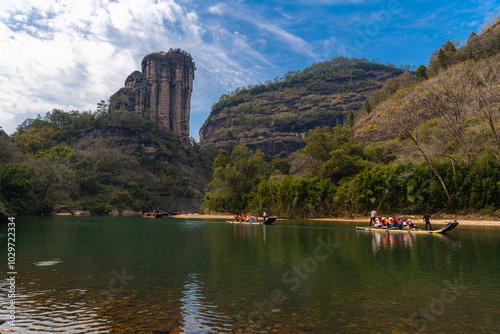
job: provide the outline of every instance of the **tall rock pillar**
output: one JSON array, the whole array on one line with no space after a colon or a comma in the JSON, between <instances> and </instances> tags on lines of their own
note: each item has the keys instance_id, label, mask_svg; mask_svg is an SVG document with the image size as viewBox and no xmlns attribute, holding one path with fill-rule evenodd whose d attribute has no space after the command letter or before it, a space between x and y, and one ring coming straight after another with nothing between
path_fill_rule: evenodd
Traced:
<instances>
[{"instance_id":1,"label":"tall rock pillar","mask_svg":"<svg viewBox=\"0 0 500 334\"><path fill-rule=\"evenodd\" d=\"M173 134L184 143L188 144L189 138L190 100L193 87L195 65L190 55L178 49L167 52L152 53L142 59L142 72L136 71L127 78L125 86L110 98L110 111L122 109L133 111L143 114L148 110L152 115L157 121L157 129L163 132L168 132Z\"/></svg>"}]
</instances>

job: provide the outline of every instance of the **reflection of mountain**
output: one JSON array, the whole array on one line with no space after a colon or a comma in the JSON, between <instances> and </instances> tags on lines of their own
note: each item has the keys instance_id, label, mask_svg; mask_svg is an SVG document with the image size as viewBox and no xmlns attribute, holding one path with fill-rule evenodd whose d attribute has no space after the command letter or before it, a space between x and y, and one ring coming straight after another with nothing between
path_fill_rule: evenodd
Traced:
<instances>
[{"instance_id":1,"label":"reflection of mountain","mask_svg":"<svg viewBox=\"0 0 500 334\"><path fill-rule=\"evenodd\" d=\"M232 320L228 317L217 311L217 306L216 306L205 301L205 297L202 292L202 288L203 282L199 282L197 274L190 274L186 280L184 285L183 296L180 300L182 304L180 308L182 312L182 322L181 329L185 332L189 333L224 332L230 332L232 327Z\"/></svg>"}]
</instances>

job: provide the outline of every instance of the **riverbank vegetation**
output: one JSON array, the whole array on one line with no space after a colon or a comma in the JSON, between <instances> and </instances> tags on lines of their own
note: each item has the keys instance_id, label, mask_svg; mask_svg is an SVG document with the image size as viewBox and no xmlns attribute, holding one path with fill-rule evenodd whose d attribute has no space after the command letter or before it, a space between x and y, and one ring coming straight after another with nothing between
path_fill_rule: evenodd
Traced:
<instances>
[{"instance_id":1,"label":"riverbank vegetation","mask_svg":"<svg viewBox=\"0 0 500 334\"><path fill-rule=\"evenodd\" d=\"M205 208L214 212L270 212L275 215L293 218L347 216L354 214L366 214L374 208L379 212L411 214L427 212L468 213L475 212L490 215L499 215L500 191L500 159L491 152L472 157L469 167L452 159L436 160L433 165L445 182L450 192L449 200L433 171L425 161L406 162L396 161L384 165L378 164L370 147L363 148L363 143L355 139L351 128L341 126L332 129L327 128L312 130L307 138L307 147L295 155L293 164L281 169L276 166L286 166L287 162L273 160L270 164L264 161L262 152L253 152L240 145L229 155L225 150L221 150L214 166L214 179L206 196Z\"/></svg>"}]
</instances>

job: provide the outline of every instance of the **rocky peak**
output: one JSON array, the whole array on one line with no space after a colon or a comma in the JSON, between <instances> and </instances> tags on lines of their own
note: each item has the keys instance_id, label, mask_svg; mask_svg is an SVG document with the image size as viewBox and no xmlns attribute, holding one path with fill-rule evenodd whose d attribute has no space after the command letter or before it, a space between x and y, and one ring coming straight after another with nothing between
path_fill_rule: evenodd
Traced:
<instances>
[{"instance_id":1,"label":"rocky peak","mask_svg":"<svg viewBox=\"0 0 500 334\"><path fill-rule=\"evenodd\" d=\"M142 83L147 79L143 74L143 73L139 71L135 71L130 75L129 75L125 81L125 87L128 88L132 88Z\"/></svg>"},{"instance_id":2,"label":"rocky peak","mask_svg":"<svg viewBox=\"0 0 500 334\"><path fill-rule=\"evenodd\" d=\"M110 100L110 111L123 109L143 114L147 110L151 111L157 120L157 126L158 130L171 133L178 137L182 142L187 143L189 138L190 101L193 85L195 66L191 56L187 52L177 49L163 52L152 53L144 57L141 64L142 72L136 71L129 75L125 81L125 86L112 96Z\"/></svg>"}]
</instances>

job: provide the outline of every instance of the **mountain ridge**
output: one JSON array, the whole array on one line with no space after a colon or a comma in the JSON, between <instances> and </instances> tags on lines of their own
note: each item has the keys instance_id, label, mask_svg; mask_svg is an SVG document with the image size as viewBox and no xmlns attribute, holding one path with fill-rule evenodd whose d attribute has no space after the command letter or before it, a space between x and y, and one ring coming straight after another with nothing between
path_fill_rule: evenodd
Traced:
<instances>
[{"instance_id":1,"label":"mountain ridge","mask_svg":"<svg viewBox=\"0 0 500 334\"><path fill-rule=\"evenodd\" d=\"M362 59L339 57L319 63L316 63L302 70L288 73L273 82L238 89L231 94L223 95L212 107L210 115L200 130L200 145L230 150L238 144L244 144L253 150L261 149L269 160L279 155L286 156L303 147L307 132L316 127L345 124L351 111L358 110L373 91L381 87L386 80L402 74L405 70Z\"/></svg>"}]
</instances>

